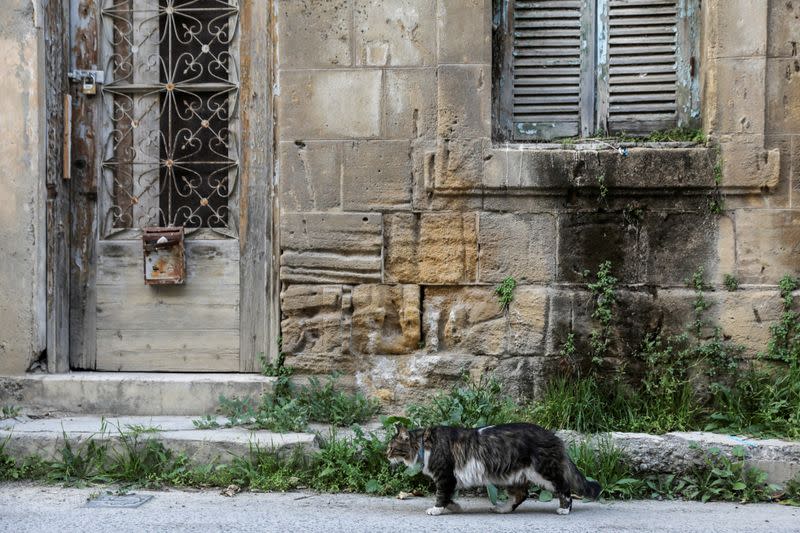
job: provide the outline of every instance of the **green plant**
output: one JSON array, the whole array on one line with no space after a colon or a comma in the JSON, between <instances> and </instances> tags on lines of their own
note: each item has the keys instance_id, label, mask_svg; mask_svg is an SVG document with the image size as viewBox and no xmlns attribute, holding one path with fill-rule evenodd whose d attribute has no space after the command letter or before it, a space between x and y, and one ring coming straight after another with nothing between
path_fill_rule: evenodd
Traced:
<instances>
[{"instance_id":1,"label":"green plant","mask_svg":"<svg viewBox=\"0 0 800 533\"><path fill-rule=\"evenodd\" d=\"M534 421L538 424L551 429L568 428L583 432L595 432L619 430L625 430L631 426L631 420L634 414L631 410L631 395L622 382L615 380L605 383L591 373L587 376L568 377L562 376L554 379L547 383L540 399L525 408L527 418Z\"/></svg>"},{"instance_id":2,"label":"green plant","mask_svg":"<svg viewBox=\"0 0 800 533\"><path fill-rule=\"evenodd\" d=\"M411 426L416 427L443 425L474 427L514 421L518 413L518 408L511 398L504 393L500 381L490 377L482 377L478 380L470 380L466 375L460 385L455 386L448 392L437 393L429 402L422 404L412 404L405 410Z\"/></svg>"},{"instance_id":3,"label":"green plant","mask_svg":"<svg viewBox=\"0 0 800 533\"><path fill-rule=\"evenodd\" d=\"M602 363L608 351L612 332L613 310L616 299L616 292L617 278L611 275L612 263L606 260L599 267L595 281L587 284L588 289L592 292L594 303L594 309L591 316L600 323L600 329L593 329L590 335L591 361L596 366Z\"/></svg>"},{"instance_id":4,"label":"green plant","mask_svg":"<svg viewBox=\"0 0 800 533\"><path fill-rule=\"evenodd\" d=\"M58 482L68 485L80 484L90 482L111 481L107 473L109 447L108 442L98 442L93 436L81 442L72 442L68 437L66 432L62 432L63 436L63 442L61 447L58 451L58 458L50 463L47 475L47 481Z\"/></svg>"},{"instance_id":5,"label":"green plant","mask_svg":"<svg viewBox=\"0 0 800 533\"><path fill-rule=\"evenodd\" d=\"M253 428L282 432L291 432L304 431L307 427L309 419L309 411L300 399L268 394L263 396L260 407L256 414L253 424Z\"/></svg>"},{"instance_id":6,"label":"green plant","mask_svg":"<svg viewBox=\"0 0 800 533\"><path fill-rule=\"evenodd\" d=\"M706 300L703 293L711 288L705 283L704 276L704 267L699 266L692 275L691 280L687 281L687 285L695 290L695 297L693 303L694 314L695 318L693 328L695 335L700 335L701 331L705 324L703 319L703 315L710 305Z\"/></svg>"},{"instance_id":7,"label":"green plant","mask_svg":"<svg viewBox=\"0 0 800 533\"><path fill-rule=\"evenodd\" d=\"M703 463L691 469L682 479L685 483L681 490L681 494L684 498L699 500L705 502L714 500L747 502L771 501L779 490L778 486L767 483L767 473L749 466L745 462L745 450L740 446L736 446L731 451L733 458L726 457L719 448L713 447L703 453Z\"/></svg>"},{"instance_id":8,"label":"green plant","mask_svg":"<svg viewBox=\"0 0 800 533\"><path fill-rule=\"evenodd\" d=\"M764 355L767 359L779 361L790 364L793 368L800 364L800 313L793 310L794 303L793 292L798 289L798 279L786 274L779 282L779 289L783 305L783 311L779 320L770 326L771 337Z\"/></svg>"},{"instance_id":9,"label":"green plant","mask_svg":"<svg viewBox=\"0 0 800 533\"><path fill-rule=\"evenodd\" d=\"M212 415L206 415L198 419L193 419L192 422L195 428L203 430L210 429L215 429L221 427L217 420L217 417Z\"/></svg>"},{"instance_id":10,"label":"green plant","mask_svg":"<svg viewBox=\"0 0 800 533\"><path fill-rule=\"evenodd\" d=\"M513 294L517 284L516 280L512 277L506 277L495 289L501 308L505 310L507 309L514 298Z\"/></svg>"},{"instance_id":11,"label":"green plant","mask_svg":"<svg viewBox=\"0 0 800 533\"><path fill-rule=\"evenodd\" d=\"M153 431L134 429L119 432L119 445L111 447L107 450L108 460L108 471L112 480L145 484L160 484L162 474L171 470L175 464L176 458L174 453L153 437Z\"/></svg>"},{"instance_id":12,"label":"green plant","mask_svg":"<svg viewBox=\"0 0 800 533\"><path fill-rule=\"evenodd\" d=\"M592 443L587 442L573 443L568 444L568 453L577 467L599 483L602 487L601 496L606 498L621 499L629 499L641 497L645 487L645 482L636 475L623 454L608 438L602 438Z\"/></svg>"},{"instance_id":13,"label":"green plant","mask_svg":"<svg viewBox=\"0 0 800 533\"><path fill-rule=\"evenodd\" d=\"M21 410L19 407L11 405L4 405L0 410L0 420L11 418L15 418L21 414Z\"/></svg>"},{"instance_id":14,"label":"green plant","mask_svg":"<svg viewBox=\"0 0 800 533\"><path fill-rule=\"evenodd\" d=\"M645 208L637 202L631 202L626 204L622 213L623 219L628 225L636 227L644 220Z\"/></svg>"},{"instance_id":15,"label":"green plant","mask_svg":"<svg viewBox=\"0 0 800 533\"><path fill-rule=\"evenodd\" d=\"M799 474L785 484L783 492L780 499L780 503L787 505L800 506L800 474Z\"/></svg>"},{"instance_id":16,"label":"green plant","mask_svg":"<svg viewBox=\"0 0 800 533\"><path fill-rule=\"evenodd\" d=\"M705 134L702 130L683 127L677 127L672 129L653 132L647 136L647 142L692 142L705 143L707 139Z\"/></svg>"},{"instance_id":17,"label":"green plant","mask_svg":"<svg viewBox=\"0 0 800 533\"><path fill-rule=\"evenodd\" d=\"M340 426L349 426L355 423L362 423L368 420L380 410L380 403L374 399L369 399L359 392L349 394L335 389L337 376L333 375L323 384L315 377L310 377L308 386L301 388L298 394L299 403L308 410L308 416L311 421L330 423Z\"/></svg>"},{"instance_id":18,"label":"green plant","mask_svg":"<svg viewBox=\"0 0 800 533\"><path fill-rule=\"evenodd\" d=\"M606 180L604 175L598 175L596 178L599 190L598 195L598 201L602 202L606 200L609 190L607 185Z\"/></svg>"},{"instance_id":19,"label":"green plant","mask_svg":"<svg viewBox=\"0 0 800 533\"><path fill-rule=\"evenodd\" d=\"M731 274L726 273L724 276L723 283L726 289L730 292L734 292L738 290L739 286L739 282L737 278Z\"/></svg>"}]
</instances>

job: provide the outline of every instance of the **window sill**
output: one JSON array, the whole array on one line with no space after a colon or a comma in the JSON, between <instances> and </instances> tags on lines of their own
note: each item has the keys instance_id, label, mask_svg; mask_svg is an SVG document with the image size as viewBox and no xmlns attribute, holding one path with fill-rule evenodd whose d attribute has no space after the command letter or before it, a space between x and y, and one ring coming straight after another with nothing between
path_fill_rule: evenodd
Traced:
<instances>
[{"instance_id":1,"label":"window sill","mask_svg":"<svg viewBox=\"0 0 800 533\"><path fill-rule=\"evenodd\" d=\"M577 188L598 188L600 183L619 192L663 191L673 189L704 194L718 186L714 178L718 150L701 143L622 143L615 145L597 142L568 145L557 143L522 143L494 145L484 151L482 173L479 179L459 182L452 179L435 180L432 193L445 195L496 194L533 195L550 195Z\"/></svg>"}]
</instances>

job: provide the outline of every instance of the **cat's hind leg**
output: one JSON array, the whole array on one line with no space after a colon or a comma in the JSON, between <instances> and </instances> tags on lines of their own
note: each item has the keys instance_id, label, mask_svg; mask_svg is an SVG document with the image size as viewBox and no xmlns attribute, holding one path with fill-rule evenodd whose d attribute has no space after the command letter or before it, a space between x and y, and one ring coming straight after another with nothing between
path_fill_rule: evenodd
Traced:
<instances>
[{"instance_id":1,"label":"cat's hind leg","mask_svg":"<svg viewBox=\"0 0 800 533\"><path fill-rule=\"evenodd\" d=\"M506 488L509 498L503 505L496 505L490 508L491 513L492 512L503 514L512 512L523 502L528 498L528 486L515 486Z\"/></svg>"}]
</instances>

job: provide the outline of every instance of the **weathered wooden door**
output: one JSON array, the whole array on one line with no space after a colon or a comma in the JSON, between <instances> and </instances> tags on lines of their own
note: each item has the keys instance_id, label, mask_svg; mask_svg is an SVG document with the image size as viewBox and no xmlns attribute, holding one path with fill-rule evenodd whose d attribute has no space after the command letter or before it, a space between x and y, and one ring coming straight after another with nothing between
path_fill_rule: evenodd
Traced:
<instances>
[{"instance_id":1,"label":"weathered wooden door","mask_svg":"<svg viewBox=\"0 0 800 533\"><path fill-rule=\"evenodd\" d=\"M271 336L267 309L271 254L271 139L269 2L262 0L71 0L72 100L72 207L70 285L70 367L112 371L250 372L257 370L259 353L269 354ZM145 285L144 280L142 229L148 227L181 227L185 228L185 282L174 285Z\"/></svg>"}]
</instances>

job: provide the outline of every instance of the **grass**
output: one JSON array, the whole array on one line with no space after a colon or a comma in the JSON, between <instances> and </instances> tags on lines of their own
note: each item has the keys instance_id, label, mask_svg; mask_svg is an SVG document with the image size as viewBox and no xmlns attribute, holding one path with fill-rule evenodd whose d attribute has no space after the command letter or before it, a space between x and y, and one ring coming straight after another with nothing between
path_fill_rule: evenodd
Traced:
<instances>
[{"instance_id":1,"label":"grass","mask_svg":"<svg viewBox=\"0 0 800 533\"><path fill-rule=\"evenodd\" d=\"M21 409L19 407L11 405L5 405L0 408L0 420L18 417L21 413Z\"/></svg>"}]
</instances>

